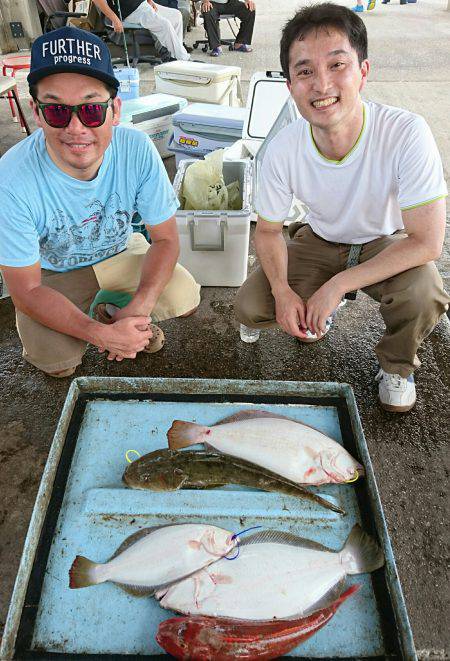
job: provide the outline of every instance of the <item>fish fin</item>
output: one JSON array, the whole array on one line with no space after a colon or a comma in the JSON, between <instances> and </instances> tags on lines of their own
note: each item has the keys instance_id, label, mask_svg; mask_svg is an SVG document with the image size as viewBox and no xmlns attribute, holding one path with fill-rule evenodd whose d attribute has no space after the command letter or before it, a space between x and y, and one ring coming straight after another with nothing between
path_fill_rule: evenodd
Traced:
<instances>
[{"instance_id":1,"label":"fish fin","mask_svg":"<svg viewBox=\"0 0 450 661\"><path fill-rule=\"evenodd\" d=\"M102 580L99 581L94 575L93 570L99 565L96 563L83 556L77 555L69 571L69 587L72 589L83 588L103 582Z\"/></svg>"},{"instance_id":2,"label":"fish fin","mask_svg":"<svg viewBox=\"0 0 450 661\"><path fill-rule=\"evenodd\" d=\"M290 417L272 413L271 412L259 409L250 409L246 410L239 411L217 422L215 426L242 421L245 420L257 418L273 418L284 419L289 420L295 422L300 422Z\"/></svg>"},{"instance_id":3,"label":"fish fin","mask_svg":"<svg viewBox=\"0 0 450 661\"><path fill-rule=\"evenodd\" d=\"M263 530L263 531L255 533L240 540L240 545L243 546L251 544L266 543L276 543L310 549L320 551L331 552L331 549L328 548L317 542L307 539L305 539L288 532L273 530Z\"/></svg>"},{"instance_id":4,"label":"fish fin","mask_svg":"<svg viewBox=\"0 0 450 661\"><path fill-rule=\"evenodd\" d=\"M323 595L315 603L305 610L303 614L305 617L310 615L316 611L324 609L329 607L339 599L343 592L345 583L345 577L343 577Z\"/></svg>"},{"instance_id":5,"label":"fish fin","mask_svg":"<svg viewBox=\"0 0 450 661\"><path fill-rule=\"evenodd\" d=\"M363 531L358 523L352 529L340 554L345 554L350 556L350 568L347 568L347 574L369 573L383 566L385 561L382 550L373 538Z\"/></svg>"},{"instance_id":6,"label":"fish fin","mask_svg":"<svg viewBox=\"0 0 450 661\"><path fill-rule=\"evenodd\" d=\"M153 532L162 526L156 527L150 527L139 530L131 535L125 539L113 554L108 561L112 560L122 553L128 548L140 540Z\"/></svg>"},{"instance_id":7,"label":"fish fin","mask_svg":"<svg viewBox=\"0 0 450 661\"><path fill-rule=\"evenodd\" d=\"M320 430L298 419L292 417L274 413L260 409L249 409L245 410L239 411L217 422L214 426L258 418L266 418L286 420L296 423L320 433L326 438L335 442L335 440Z\"/></svg>"},{"instance_id":8,"label":"fish fin","mask_svg":"<svg viewBox=\"0 0 450 661\"><path fill-rule=\"evenodd\" d=\"M128 585L120 583L115 583L117 586L129 594L137 597L152 596L155 592L155 587L145 587L132 585Z\"/></svg>"},{"instance_id":9,"label":"fish fin","mask_svg":"<svg viewBox=\"0 0 450 661\"><path fill-rule=\"evenodd\" d=\"M167 433L169 448L173 450L176 450L203 442L203 435L209 428L195 423L177 420L174 420L171 427Z\"/></svg>"}]
</instances>

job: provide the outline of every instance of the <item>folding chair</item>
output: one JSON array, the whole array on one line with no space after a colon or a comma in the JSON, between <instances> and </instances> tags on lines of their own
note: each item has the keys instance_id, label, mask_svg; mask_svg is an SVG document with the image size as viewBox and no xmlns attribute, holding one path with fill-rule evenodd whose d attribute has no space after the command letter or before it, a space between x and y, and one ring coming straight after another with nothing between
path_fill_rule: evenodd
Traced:
<instances>
[{"instance_id":1,"label":"folding chair","mask_svg":"<svg viewBox=\"0 0 450 661\"><path fill-rule=\"evenodd\" d=\"M23 130L30 136L30 130L27 122L22 110L19 99L16 86L16 82L14 78L7 76L0 76L0 98L7 98L8 100L12 97L14 99L20 119L20 123Z\"/></svg>"},{"instance_id":2,"label":"folding chair","mask_svg":"<svg viewBox=\"0 0 450 661\"><path fill-rule=\"evenodd\" d=\"M220 20L226 20L230 29L231 33L233 34L233 38L221 38L220 43L227 46L231 52L234 48L234 45L237 34L238 28L236 20L236 16L233 14L223 14L218 17L220 28ZM193 48L196 49L198 48L199 44L204 44L201 50L206 53L208 50L209 41L207 38L205 39L198 40L193 43ZM235 29L233 29L233 25L232 20L234 23Z\"/></svg>"},{"instance_id":3,"label":"folding chair","mask_svg":"<svg viewBox=\"0 0 450 661\"><path fill-rule=\"evenodd\" d=\"M132 51L130 59L130 65L134 68L140 62L148 63L152 65L157 65L162 63L162 59L160 57L152 55L142 55L140 49L138 37L139 35L139 30L141 33L145 30L141 25L129 22L125 18L122 22L124 30L123 37L123 44L127 38L127 34L131 37L132 43ZM122 58L113 58L113 64L127 64L126 56ZM105 27L109 30L113 30L112 23L104 16L104 21ZM122 45L121 40L116 42L109 36L110 40L117 45Z\"/></svg>"}]
</instances>

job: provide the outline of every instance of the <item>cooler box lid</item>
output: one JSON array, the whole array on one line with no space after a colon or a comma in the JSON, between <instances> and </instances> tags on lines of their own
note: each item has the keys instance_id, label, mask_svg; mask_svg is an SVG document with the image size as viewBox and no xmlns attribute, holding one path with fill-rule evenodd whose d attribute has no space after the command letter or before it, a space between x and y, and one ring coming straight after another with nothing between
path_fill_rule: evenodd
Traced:
<instances>
[{"instance_id":1,"label":"cooler box lid","mask_svg":"<svg viewBox=\"0 0 450 661\"><path fill-rule=\"evenodd\" d=\"M239 138L241 134L247 117L247 109L214 104L198 103L194 103L173 114L172 119L174 126L186 125L187 124L195 126L206 127L231 129L237 132Z\"/></svg>"},{"instance_id":2,"label":"cooler box lid","mask_svg":"<svg viewBox=\"0 0 450 661\"><path fill-rule=\"evenodd\" d=\"M298 119L300 115L286 85L286 79L281 72L266 71L268 72L256 72L251 78L246 105L248 112L242 135L243 139L260 145L253 162L252 176L253 206L259 185L259 178L262 161L270 141L276 136L281 129Z\"/></svg>"},{"instance_id":3,"label":"cooler box lid","mask_svg":"<svg viewBox=\"0 0 450 661\"><path fill-rule=\"evenodd\" d=\"M249 139L263 141L267 136L285 103L290 96L285 77L281 72L271 71L265 72L256 72L252 77L250 81L246 107L248 112L242 135L243 139Z\"/></svg>"},{"instance_id":4,"label":"cooler box lid","mask_svg":"<svg viewBox=\"0 0 450 661\"><path fill-rule=\"evenodd\" d=\"M185 98L161 93L156 93L133 99L126 100L122 102L121 119L121 123L126 123L131 122L136 123L172 114L187 106L188 102Z\"/></svg>"},{"instance_id":5,"label":"cooler box lid","mask_svg":"<svg viewBox=\"0 0 450 661\"><path fill-rule=\"evenodd\" d=\"M174 61L161 64L154 67L155 78L166 79L173 81L194 82L192 83L205 84L214 83L234 77L240 78L241 68L237 66L229 66L205 63L201 62L181 61Z\"/></svg>"}]
</instances>

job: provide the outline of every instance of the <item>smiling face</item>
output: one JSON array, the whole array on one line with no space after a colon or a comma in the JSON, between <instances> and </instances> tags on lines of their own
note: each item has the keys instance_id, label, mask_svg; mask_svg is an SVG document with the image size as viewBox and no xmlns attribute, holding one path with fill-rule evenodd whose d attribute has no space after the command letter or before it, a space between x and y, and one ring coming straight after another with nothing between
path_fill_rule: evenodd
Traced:
<instances>
[{"instance_id":1,"label":"smiling face","mask_svg":"<svg viewBox=\"0 0 450 661\"><path fill-rule=\"evenodd\" d=\"M357 52L350 44L348 37L342 32L333 28L323 28L312 30L301 40L294 40L289 51L289 67L290 81L288 85L291 94L301 114L312 126L325 131L334 131L338 128L348 129L359 115L361 106L360 92L364 87L370 66L366 59L359 65Z\"/></svg>"},{"instance_id":2,"label":"smiling face","mask_svg":"<svg viewBox=\"0 0 450 661\"><path fill-rule=\"evenodd\" d=\"M77 179L84 180L89 180L95 177L102 162L104 153L111 141L112 135L112 127L119 124L120 114L120 99L115 97L106 113L106 118L104 124L97 128L89 128L83 125L74 113L67 128L53 128L48 125L33 101L31 103L37 124L42 128L44 133L48 152L53 162L65 173ZM110 95L104 83L99 80L79 74L67 73L62 73L44 77L37 85L37 97L40 103L58 103L70 105L77 105L83 103L107 101Z\"/></svg>"}]
</instances>

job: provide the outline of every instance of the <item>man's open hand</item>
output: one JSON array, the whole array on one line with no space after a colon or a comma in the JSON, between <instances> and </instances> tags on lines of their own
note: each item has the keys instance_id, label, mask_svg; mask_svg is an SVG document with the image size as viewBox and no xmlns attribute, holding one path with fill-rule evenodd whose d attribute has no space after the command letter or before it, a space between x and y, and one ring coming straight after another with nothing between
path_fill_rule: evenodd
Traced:
<instances>
[{"instance_id":1,"label":"man's open hand","mask_svg":"<svg viewBox=\"0 0 450 661\"><path fill-rule=\"evenodd\" d=\"M307 302L306 319L307 328L313 333L320 337L326 332L326 321L333 313L337 308L341 300L344 293L337 288L335 283L328 281L315 292Z\"/></svg>"},{"instance_id":2,"label":"man's open hand","mask_svg":"<svg viewBox=\"0 0 450 661\"><path fill-rule=\"evenodd\" d=\"M201 8L201 10L204 14L212 9L212 3L208 0L204 0L202 3Z\"/></svg>"},{"instance_id":3,"label":"man's open hand","mask_svg":"<svg viewBox=\"0 0 450 661\"><path fill-rule=\"evenodd\" d=\"M249 11L254 11L255 9L255 3L252 1L254 0L246 0L245 3L246 6Z\"/></svg>"},{"instance_id":4,"label":"man's open hand","mask_svg":"<svg viewBox=\"0 0 450 661\"><path fill-rule=\"evenodd\" d=\"M149 317L141 316L143 317L127 317L103 326L98 346L100 352L108 351L108 360L115 360L120 361L124 358L135 358L137 354L145 348L152 336L152 332L149 328Z\"/></svg>"},{"instance_id":5,"label":"man's open hand","mask_svg":"<svg viewBox=\"0 0 450 661\"><path fill-rule=\"evenodd\" d=\"M278 294L274 294L276 313L276 320L283 330L290 335L296 337L306 337L306 307L303 301L291 288L288 287Z\"/></svg>"}]
</instances>

